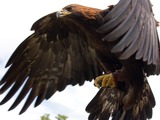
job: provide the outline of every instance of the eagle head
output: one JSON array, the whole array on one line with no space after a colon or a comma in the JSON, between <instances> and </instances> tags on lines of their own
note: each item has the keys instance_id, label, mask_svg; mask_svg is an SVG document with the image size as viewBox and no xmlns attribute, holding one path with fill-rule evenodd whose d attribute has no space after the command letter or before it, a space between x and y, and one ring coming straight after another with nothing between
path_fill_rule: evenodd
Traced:
<instances>
[{"instance_id":1,"label":"eagle head","mask_svg":"<svg viewBox=\"0 0 160 120\"><path fill-rule=\"evenodd\" d=\"M69 5L68 5L61 10L56 13L57 18L66 17L82 20L89 21L87 20L91 21L91 20L95 21L99 20L100 17L101 19L101 14L102 10L95 8L88 7L81 5L75 4L71 4Z\"/></svg>"}]
</instances>

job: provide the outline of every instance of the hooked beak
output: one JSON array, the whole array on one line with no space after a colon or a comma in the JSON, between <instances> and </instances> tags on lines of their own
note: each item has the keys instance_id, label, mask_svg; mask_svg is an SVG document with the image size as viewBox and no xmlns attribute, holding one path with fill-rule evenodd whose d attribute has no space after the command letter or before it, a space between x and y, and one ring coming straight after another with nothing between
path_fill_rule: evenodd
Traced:
<instances>
[{"instance_id":1,"label":"hooked beak","mask_svg":"<svg viewBox=\"0 0 160 120\"><path fill-rule=\"evenodd\" d=\"M56 16L57 18L66 16L70 14L71 14L71 12L64 9L61 10L56 12Z\"/></svg>"}]
</instances>

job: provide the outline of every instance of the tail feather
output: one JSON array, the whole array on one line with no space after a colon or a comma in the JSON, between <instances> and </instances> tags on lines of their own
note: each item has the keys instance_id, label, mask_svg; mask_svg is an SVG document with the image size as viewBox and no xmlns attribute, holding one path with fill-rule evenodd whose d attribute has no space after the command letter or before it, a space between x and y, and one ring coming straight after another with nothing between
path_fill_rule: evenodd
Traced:
<instances>
[{"instance_id":1,"label":"tail feather","mask_svg":"<svg viewBox=\"0 0 160 120\"><path fill-rule=\"evenodd\" d=\"M144 120L151 119L152 117L152 110L156 103L155 104L155 99L151 89L149 85L147 80L144 81L143 89L144 90L140 92L142 93L140 97L136 99L131 108L126 110L124 108L123 99L127 93L126 91L121 90L117 88L102 88L98 91L97 95L93 98L89 104L87 105L86 110L90 115L89 116L89 120L110 120L108 119L115 120Z\"/></svg>"}]
</instances>

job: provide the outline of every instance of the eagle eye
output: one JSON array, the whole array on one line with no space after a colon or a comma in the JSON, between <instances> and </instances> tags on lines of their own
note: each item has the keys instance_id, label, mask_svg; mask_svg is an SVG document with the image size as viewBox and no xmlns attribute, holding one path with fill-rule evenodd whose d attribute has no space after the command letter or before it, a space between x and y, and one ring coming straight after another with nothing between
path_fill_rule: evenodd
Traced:
<instances>
[{"instance_id":1,"label":"eagle eye","mask_svg":"<svg viewBox=\"0 0 160 120\"><path fill-rule=\"evenodd\" d=\"M65 8L67 11L72 11L72 7L70 6Z\"/></svg>"}]
</instances>

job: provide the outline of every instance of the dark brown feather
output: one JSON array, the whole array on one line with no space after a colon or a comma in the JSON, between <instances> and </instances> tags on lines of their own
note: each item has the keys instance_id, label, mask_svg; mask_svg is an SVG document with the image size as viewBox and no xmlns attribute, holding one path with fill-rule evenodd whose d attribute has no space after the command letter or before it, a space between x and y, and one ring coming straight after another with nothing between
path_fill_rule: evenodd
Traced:
<instances>
[{"instance_id":1,"label":"dark brown feather","mask_svg":"<svg viewBox=\"0 0 160 120\"><path fill-rule=\"evenodd\" d=\"M57 18L56 16L56 12L55 12L44 17L39 20L32 26L32 30L36 31L24 41L20 45L15 51L12 55L8 62L6 66L10 66L9 70L0 82L1 86L0 93L4 93L8 88L12 87L6 96L1 102L0 104L6 103L15 94L22 84L25 84L17 98L9 110L13 109L23 100L25 96L29 93L29 95L20 113L21 114L26 111L35 98L35 106L37 106L45 99L49 99L56 91L60 91L64 90L67 85L77 85L75 84L83 85L86 80L90 81L103 72L100 66L98 66L98 59L95 51L89 43L90 39L92 39L92 33L84 23L77 22L76 20L71 17ZM97 9L96 11L91 11L89 15L87 12L84 16L79 16L85 19L90 19L89 17L95 21L96 14L101 11ZM76 6L79 8L83 9L83 6Z\"/></svg>"}]
</instances>

